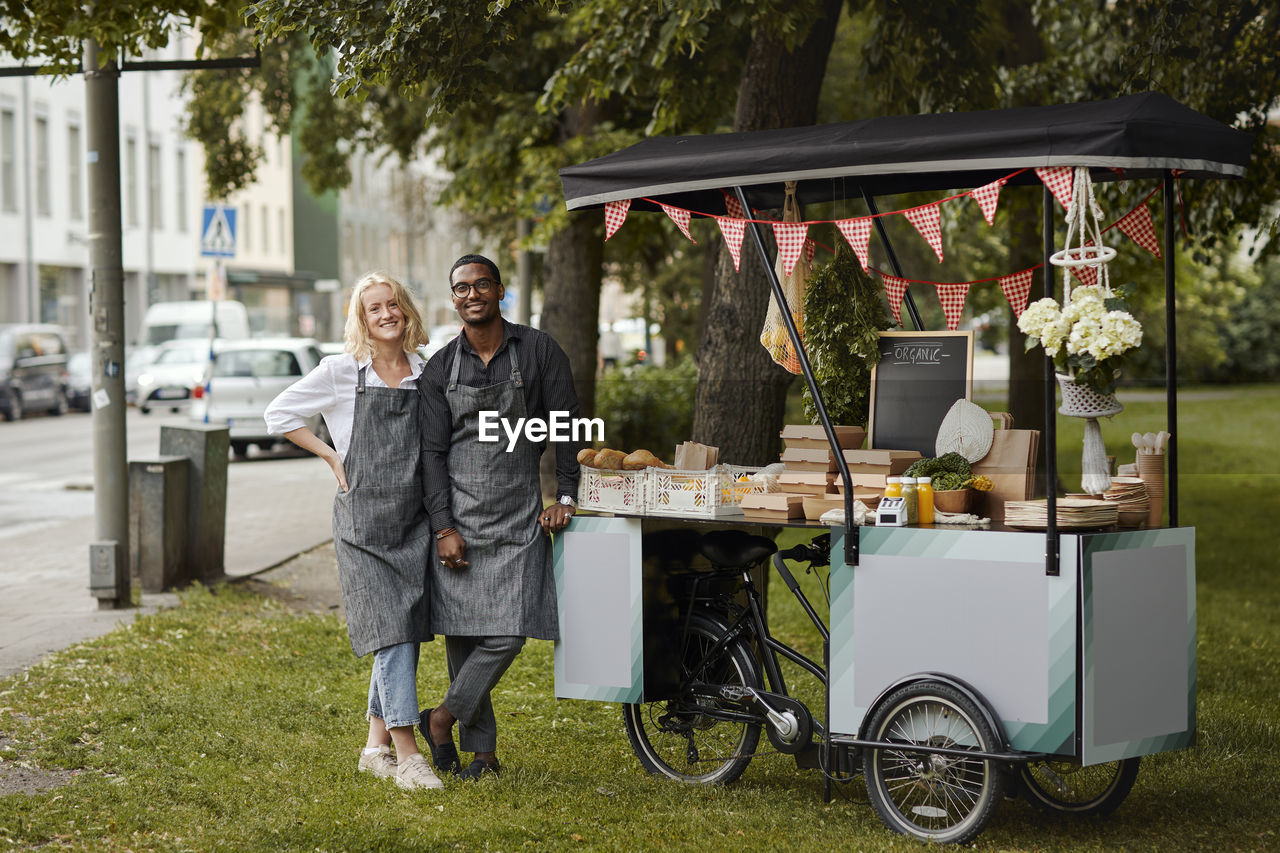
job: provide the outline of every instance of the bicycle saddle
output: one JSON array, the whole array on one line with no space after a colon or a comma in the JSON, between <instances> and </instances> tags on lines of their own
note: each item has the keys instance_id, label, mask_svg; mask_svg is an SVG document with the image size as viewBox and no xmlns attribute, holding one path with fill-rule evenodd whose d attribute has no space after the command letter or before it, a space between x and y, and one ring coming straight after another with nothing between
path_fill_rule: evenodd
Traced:
<instances>
[{"instance_id":1,"label":"bicycle saddle","mask_svg":"<svg viewBox=\"0 0 1280 853\"><path fill-rule=\"evenodd\" d=\"M700 544L699 550L715 567L748 567L760 564L777 550L776 544L770 539L736 530L711 531L703 535Z\"/></svg>"}]
</instances>

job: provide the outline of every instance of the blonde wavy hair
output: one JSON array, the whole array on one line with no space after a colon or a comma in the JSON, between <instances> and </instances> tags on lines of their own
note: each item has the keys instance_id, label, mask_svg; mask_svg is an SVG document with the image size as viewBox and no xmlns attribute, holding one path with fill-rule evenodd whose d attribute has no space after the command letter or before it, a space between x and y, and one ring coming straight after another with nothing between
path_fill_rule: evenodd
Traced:
<instances>
[{"instance_id":1,"label":"blonde wavy hair","mask_svg":"<svg viewBox=\"0 0 1280 853\"><path fill-rule=\"evenodd\" d=\"M402 284L383 272L375 271L366 274L355 283L349 300L344 332L344 350L360 361L373 357L373 348L364 318L363 294L371 287L384 284L391 288L392 294L404 317L405 325L402 346L406 354L415 352L418 347L428 343L428 337L423 327L420 315L411 296Z\"/></svg>"}]
</instances>

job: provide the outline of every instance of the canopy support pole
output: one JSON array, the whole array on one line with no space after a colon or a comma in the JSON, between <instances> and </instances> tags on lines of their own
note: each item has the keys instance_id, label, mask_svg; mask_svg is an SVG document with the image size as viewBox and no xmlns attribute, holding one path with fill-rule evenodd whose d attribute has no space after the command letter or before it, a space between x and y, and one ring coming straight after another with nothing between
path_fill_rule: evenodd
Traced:
<instances>
[{"instance_id":1,"label":"canopy support pole","mask_svg":"<svg viewBox=\"0 0 1280 853\"><path fill-rule=\"evenodd\" d=\"M749 219L751 233L763 266L769 279L773 294L781 309L782 318L801 365L802 372L810 392L845 486L845 551L844 558L846 565L857 566L858 536L853 520L853 491L849 469L840 447L821 394L817 385L810 362L797 329L779 279L769 256L758 222ZM751 210L741 186L735 186L734 191L744 211Z\"/></svg>"},{"instance_id":2,"label":"canopy support pole","mask_svg":"<svg viewBox=\"0 0 1280 853\"><path fill-rule=\"evenodd\" d=\"M1174 223L1175 208L1174 193L1174 179L1171 172L1166 170L1163 180L1164 236L1164 262L1166 325L1165 368L1166 372L1167 429L1171 435L1166 444L1166 457L1168 465L1167 498L1168 496L1169 527L1178 527L1178 469L1177 446L1178 436L1177 413L1175 262Z\"/></svg>"},{"instance_id":3,"label":"canopy support pole","mask_svg":"<svg viewBox=\"0 0 1280 853\"><path fill-rule=\"evenodd\" d=\"M885 248L888 261L895 275L903 279L902 270L886 231L878 214L878 209L873 198L864 187L860 186L860 191L869 212L873 218L873 223L880 239ZM909 290L904 295L907 309L916 330L925 331L917 306Z\"/></svg>"},{"instance_id":4,"label":"canopy support pole","mask_svg":"<svg viewBox=\"0 0 1280 853\"><path fill-rule=\"evenodd\" d=\"M1043 360L1044 383L1045 451L1047 514L1045 568L1046 576L1058 576L1060 572L1060 544L1056 521L1056 413L1054 408L1056 400L1056 383L1053 359L1046 355ZM1054 250L1054 222L1053 209L1054 199L1047 185L1043 186L1042 197L1043 283L1045 297L1053 298L1055 290L1054 277L1055 268L1049 262Z\"/></svg>"}]
</instances>

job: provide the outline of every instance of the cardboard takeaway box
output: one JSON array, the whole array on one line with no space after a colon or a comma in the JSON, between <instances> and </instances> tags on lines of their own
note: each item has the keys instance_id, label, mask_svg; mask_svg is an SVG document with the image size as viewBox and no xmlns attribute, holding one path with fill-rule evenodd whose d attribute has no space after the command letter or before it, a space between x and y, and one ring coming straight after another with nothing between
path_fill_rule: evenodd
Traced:
<instances>
[{"instance_id":1,"label":"cardboard takeaway box","mask_svg":"<svg viewBox=\"0 0 1280 853\"><path fill-rule=\"evenodd\" d=\"M758 493L743 495L740 505L745 518L760 520L778 520L783 521L802 517L804 513L803 506L804 496L778 493Z\"/></svg>"},{"instance_id":2,"label":"cardboard takeaway box","mask_svg":"<svg viewBox=\"0 0 1280 853\"><path fill-rule=\"evenodd\" d=\"M839 476L830 472L804 472L787 470L778 476L778 482L779 490L784 493L817 496L835 492L834 480Z\"/></svg>"},{"instance_id":3,"label":"cardboard takeaway box","mask_svg":"<svg viewBox=\"0 0 1280 853\"><path fill-rule=\"evenodd\" d=\"M785 448L803 450L829 450L830 446L824 428L820 425L796 424L787 424L780 433ZM859 448L865 440L865 431L862 427L834 425L833 430L840 448Z\"/></svg>"},{"instance_id":4,"label":"cardboard takeaway box","mask_svg":"<svg viewBox=\"0 0 1280 853\"><path fill-rule=\"evenodd\" d=\"M829 448L825 449L798 449L788 447L781 453L781 460L785 465L787 471L820 473L833 472L837 470L836 458Z\"/></svg>"},{"instance_id":5,"label":"cardboard takeaway box","mask_svg":"<svg viewBox=\"0 0 1280 853\"><path fill-rule=\"evenodd\" d=\"M876 449L860 450L843 450L844 458L849 465L851 473L868 474L879 474L883 476L894 476L899 475L922 457L918 451L909 450Z\"/></svg>"},{"instance_id":6,"label":"cardboard takeaway box","mask_svg":"<svg viewBox=\"0 0 1280 853\"><path fill-rule=\"evenodd\" d=\"M1035 471L1040 435L1036 430L998 429L993 432L992 446L985 457L972 465L973 475L985 475L993 481L993 490L986 492L979 492L971 512L998 522L1004 519L1004 502L1027 500L1033 496L1035 485Z\"/></svg>"}]
</instances>

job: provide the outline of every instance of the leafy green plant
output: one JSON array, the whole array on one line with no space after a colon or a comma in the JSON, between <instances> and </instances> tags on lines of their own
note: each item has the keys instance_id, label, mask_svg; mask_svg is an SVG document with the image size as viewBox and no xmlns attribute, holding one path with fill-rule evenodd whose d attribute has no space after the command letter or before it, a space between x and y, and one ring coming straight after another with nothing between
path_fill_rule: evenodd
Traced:
<instances>
[{"instance_id":1,"label":"leafy green plant","mask_svg":"<svg viewBox=\"0 0 1280 853\"><path fill-rule=\"evenodd\" d=\"M809 280L805 298L805 346L812 364L817 385L832 423L845 425L866 425L869 413L871 369L878 360L878 333L892 326L879 286L861 269L853 252L839 242L834 260L815 271ZM817 423L819 419L811 393L804 390L804 410L811 423Z\"/></svg>"},{"instance_id":2,"label":"leafy green plant","mask_svg":"<svg viewBox=\"0 0 1280 853\"><path fill-rule=\"evenodd\" d=\"M673 367L638 366L608 368L597 383L595 415L604 420L605 446L629 450L644 448L669 461L674 447L691 436L697 384L697 369L693 359L683 359Z\"/></svg>"}]
</instances>

